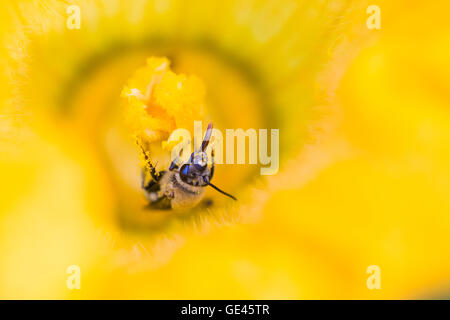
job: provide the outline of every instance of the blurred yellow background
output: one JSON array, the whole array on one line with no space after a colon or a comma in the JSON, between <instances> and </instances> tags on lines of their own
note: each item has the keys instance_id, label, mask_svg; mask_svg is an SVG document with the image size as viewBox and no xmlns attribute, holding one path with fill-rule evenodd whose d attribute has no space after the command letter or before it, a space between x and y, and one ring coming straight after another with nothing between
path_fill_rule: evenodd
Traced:
<instances>
[{"instance_id":1,"label":"blurred yellow background","mask_svg":"<svg viewBox=\"0 0 450 320\"><path fill-rule=\"evenodd\" d=\"M450 290L450 66L450 26L447 21L450 4L443 1L245 0L224 1L128 0L78 1L13 0L0 2L0 262L0 299L88 299L92 298L215 299L368 299L449 298ZM182 215L142 210L145 201L139 189L138 155L123 126L120 93L130 76L152 55L168 56L175 71L198 76L206 85L207 115L220 128L280 128L280 172L274 176L259 176L256 166L218 165L216 183L239 197L237 204L208 191L215 202L211 208L197 208ZM70 264L81 267L81 289L69 290L66 284ZM367 29L367 6L378 5L381 15L381 29ZM381 289L368 289L366 269L372 264L380 267ZM68 28L68 6L80 7L80 29Z\"/></svg>"}]
</instances>

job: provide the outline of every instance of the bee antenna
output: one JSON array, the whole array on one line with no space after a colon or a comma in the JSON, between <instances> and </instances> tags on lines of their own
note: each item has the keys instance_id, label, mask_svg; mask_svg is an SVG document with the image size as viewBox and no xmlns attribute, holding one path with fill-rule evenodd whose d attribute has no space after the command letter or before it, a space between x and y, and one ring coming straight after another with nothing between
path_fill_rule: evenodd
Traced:
<instances>
[{"instance_id":1,"label":"bee antenna","mask_svg":"<svg viewBox=\"0 0 450 320\"><path fill-rule=\"evenodd\" d=\"M232 195L225 192L214 185L205 179L205 183L213 188L217 191L231 198L236 201L238 200L233 196Z\"/></svg>"},{"instance_id":2,"label":"bee antenna","mask_svg":"<svg viewBox=\"0 0 450 320\"><path fill-rule=\"evenodd\" d=\"M203 151L204 152L210 141L212 132L212 123L209 123L208 127L206 131L205 136L202 143L201 147L201 151Z\"/></svg>"}]
</instances>

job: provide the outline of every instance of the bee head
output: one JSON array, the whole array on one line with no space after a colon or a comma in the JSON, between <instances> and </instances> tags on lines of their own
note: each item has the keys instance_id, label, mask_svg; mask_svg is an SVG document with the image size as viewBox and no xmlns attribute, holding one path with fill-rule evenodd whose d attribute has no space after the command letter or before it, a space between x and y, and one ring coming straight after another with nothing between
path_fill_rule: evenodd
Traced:
<instances>
[{"instance_id":1,"label":"bee head","mask_svg":"<svg viewBox=\"0 0 450 320\"><path fill-rule=\"evenodd\" d=\"M181 179L185 182L192 185L206 185L204 181L204 177L208 178L210 171L208 168L208 157L205 151L210 141L211 136L212 132L212 123L210 123L206 131L203 141L199 150L192 153L190 157L189 161L182 165L179 171Z\"/></svg>"},{"instance_id":2,"label":"bee head","mask_svg":"<svg viewBox=\"0 0 450 320\"><path fill-rule=\"evenodd\" d=\"M219 192L235 200L235 197L223 191L211 183L210 180L214 171L214 165L211 170L208 167L208 157L205 151L210 141L211 136L212 132L212 123L210 123L205 134L200 150L194 151L191 155L189 160L180 167L179 173L181 180L188 184L195 186L210 186ZM171 170L176 166L171 163Z\"/></svg>"},{"instance_id":3,"label":"bee head","mask_svg":"<svg viewBox=\"0 0 450 320\"><path fill-rule=\"evenodd\" d=\"M206 169L208 162L208 158L206 153L202 151L200 152L195 152L191 154L191 163L195 168L198 171L202 171Z\"/></svg>"},{"instance_id":4,"label":"bee head","mask_svg":"<svg viewBox=\"0 0 450 320\"><path fill-rule=\"evenodd\" d=\"M182 165L179 171L181 177L184 182L195 185L195 181L204 176L209 176L208 162L208 158L205 152L199 151L201 152L194 152L192 153L189 161Z\"/></svg>"}]
</instances>

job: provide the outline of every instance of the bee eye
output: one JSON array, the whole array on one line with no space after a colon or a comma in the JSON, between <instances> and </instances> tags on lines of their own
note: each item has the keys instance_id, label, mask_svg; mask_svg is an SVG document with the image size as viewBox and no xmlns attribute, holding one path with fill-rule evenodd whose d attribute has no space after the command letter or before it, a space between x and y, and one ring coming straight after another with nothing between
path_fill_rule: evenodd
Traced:
<instances>
[{"instance_id":1,"label":"bee eye","mask_svg":"<svg viewBox=\"0 0 450 320\"><path fill-rule=\"evenodd\" d=\"M184 164L181 168L180 170L180 174L183 178L187 178L189 173L190 166L188 164Z\"/></svg>"}]
</instances>

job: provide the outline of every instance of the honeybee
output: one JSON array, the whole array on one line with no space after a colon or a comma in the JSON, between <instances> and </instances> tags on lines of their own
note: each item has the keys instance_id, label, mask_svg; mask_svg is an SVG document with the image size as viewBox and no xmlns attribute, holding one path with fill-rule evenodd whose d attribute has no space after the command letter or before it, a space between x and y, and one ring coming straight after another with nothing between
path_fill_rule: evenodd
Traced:
<instances>
[{"instance_id":1,"label":"honeybee","mask_svg":"<svg viewBox=\"0 0 450 320\"><path fill-rule=\"evenodd\" d=\"M208 166L208 157L206 150L211 138L212 130L212 123L210 123L207 129L203 140L199 150L192 152L188 161L179 164L181 154L175 159L171 163L168 169L158 172L151 162L147 154L142 146L138 144L141 148L144 155L144 159L146 163L141 180L141 186L144 191L145 196L150 203L151 208L166 209L188 208L197 205L202 199L204 195L206 186L210 186L219 192L231 198L236 201L235 197L225 192L211 183L214 173L215 166L214 159L214 149L211 153L211 167ZM148 183L145 182L146 172L150 174L151 178Z\"/></svg>"}]
</instances>

